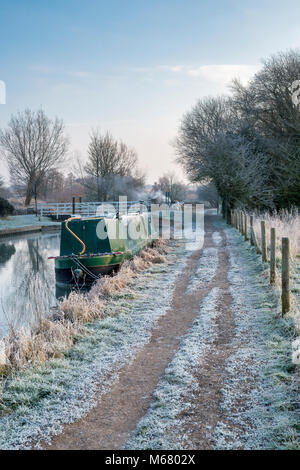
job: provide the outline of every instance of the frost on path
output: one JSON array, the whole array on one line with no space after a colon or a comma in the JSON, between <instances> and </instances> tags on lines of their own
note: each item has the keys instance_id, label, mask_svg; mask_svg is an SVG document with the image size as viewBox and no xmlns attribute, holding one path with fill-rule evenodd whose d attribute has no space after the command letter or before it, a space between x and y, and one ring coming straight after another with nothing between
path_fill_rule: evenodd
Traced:
<instances>
[{"instance_id":1,"label":"frost on path","mask_svg":"<svg viewBox=\"0 0 300 470\"><path fill-rule=\"evenodd\" d=\"M299 421L297 429L297 415L293 405L299 400L296 386L290 373L291 359L291 343L293 335L292 321L276 317L278 305L278 296L268 285L268 278L263 276L262 265L249 246L244 243L239 235L231 229L225 230L229 248L230 268L228 275L233 302L232 307L236 326L232 345L235 351L226 362L226 379L222 392L222 408L225 419L219 422L215 431L215 449L273 449L299 448Z\"/></svg>"},{"instance_id":2,"label":"frost on path","mask_svg":"<svg viewBox=\"0 0 300 470\"><path fill-rule=\"evenodd\" d=\"M218 246L222 243L222 237L219 232L214 232L212 235L212 239L215 245Z\"/></svg>"},{"instance_id":3,"label":"frost on path","mask_svg":"<svg viewBox=\"0 0 300 470\"><path fill-rule=\"evenodd\" d=\"M201 360L205 360L216 337L216 318L218 314L217 305L220 292L218 288L214 288L204 299L197 317L188 333L182 339L179 347L154 393L154 398L148 412L141 420L132 436L125 445L124 449L183 449L188 436L181 435L181 420L176 417L185 410L190 408L193 395L197 390L197 382L192 371L201 366Z\"/></svg>"},{"instance_id":4,"label":"frost on path","mask_svg":"<svg viewBox=\"0 0 300 470\"><path fill-rule=\"evenodd\" d=\"M42 440L49 441L50 437L61 432L63 424L74 422L96 405L95 396L100 397L118 377L118 370L133 359L138 350L150 339L152 330L159 318L165 314L172 298L174 282L180 271L178 267L182 265L189 253L185 249L183 243L174 253L168 255L169 264L155 265L135 278L133 286L120 292L109 304L109 315L113 315L88 325L89 333L84 339L79 340L64 358L50 361L42 365L14 375L4 386L0 408L4 415L0 419L0 449L25 449L30 447L32 441L38 442Z\"/></svg>"},{"instance_id":5,"label":"frost on path","mask_svg":"<svg viewBox=\"0 0 300 470\"><path fill-rule=\"evenodd\" d=\"M205 233L202 227L198 225L193 228L187 227L185 227L183 231L174 234L175 239L180 239L183 235L185 242L186 250L191 251L193 251L198 250L203 248L204 240L204 235Z\"/></svg>"},{"instance_id":6,"label":"frost on path","mask_svg":"<svg viewBox=\"0 0 300 470\"><path fill-rule=\"evenodd\" d=\"M195 272L191 276L191 278L187 287L187 291L192 291L196 289L201 284L206 282L210 282L215 276L218 268L218 249L213 247L204 249L200 258L199 259L197 268Z\"/></svg>"}]
</instances>

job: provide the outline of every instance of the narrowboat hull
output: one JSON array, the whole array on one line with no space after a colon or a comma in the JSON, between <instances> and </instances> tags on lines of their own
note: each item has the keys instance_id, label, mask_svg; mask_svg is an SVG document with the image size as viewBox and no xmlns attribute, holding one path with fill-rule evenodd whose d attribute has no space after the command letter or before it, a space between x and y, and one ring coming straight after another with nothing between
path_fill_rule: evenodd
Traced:
<instances>
[{"instance_id":1,"label":"narrowboat hull","mask_svg":"<svg viewBox=\"0 0 300 470\"><path fill-rule=\"evenodd\" d=\"M113 218L98 217L87 219L75 218L70 218L69 221L63 222L61 226L61 243L60 256L55 257L55 265L56 283L61 286L68 285L91 285L102 275L107 275L117 271L125 259L129 259L146 246L153 240L153 232L151 235L150 219L147 214L136 214L121 219ZM133 237L128 234L128 221L131 225L135 224L138 229L137 236ZM102 237L103 233L107 234L106 238Z\"/></svg>"},{"instance_id":2,"label":"narrowboat hull","mask_svg":"<svg viewBox=\"0 0 300 470\"><path fill-rule=\"evenodd\" d=\"M91 284L95 281L95 277L99 277L102 275L108 275L118 270L125 258L124 254L108 255L100 255L84 256L71 257L59 257L55 259L55 268L56 282L59 284L70 284L74 283L83 284Z\"/></svg>"}]
</instances>

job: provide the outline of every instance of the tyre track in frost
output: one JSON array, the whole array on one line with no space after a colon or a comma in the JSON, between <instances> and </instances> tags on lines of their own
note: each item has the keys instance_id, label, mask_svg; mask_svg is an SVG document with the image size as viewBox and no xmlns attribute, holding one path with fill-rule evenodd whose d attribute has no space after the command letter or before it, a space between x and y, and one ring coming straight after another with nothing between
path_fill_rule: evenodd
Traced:
<instances>
[{"instance_id":1,"label":"tyre track in frost","mask_svg":"<svg viewBox=\"0 0 300 470\"><path fill-rule=\"evenodd\" d=\"M234 230L226 228L224 223L217 223L219 232L212 235L213 240L219 248L219 265L214 281L214 287L205 298L199 310L198 319L182 340L178 349L154 393L151 405L124 446L126 450L148 449L157 450L197 450L220 449L224 450L299 449L299 425L297 372L294 377L291 373L290 344L294 337L294 326L291 319L278 317L278 294L269 287L268 275L265 279L262 263Z\"/></svg>"},{"instance_id":2,"label":"tyre track in frost","mask_svg":"<svg viewBox=\"0 0 300 470\"><path fill-rule=\"evenodd\" d=\"M197 268L198 260L202 253L202 249L193 252L188 258L181 275L176 279L174 293L170 307L165 315L160 318L152 334L150 341L140 350L132 361L120 370L118 382L113 385L108 392L103 395L98 403L86 416L71 424L65 425L62 433L52 439L51 445L44 446L45 449L61 450L82 449L118 449L122 448L140 420L145 414L150 405L153 392L165 370L179 346L181 337L188 331L197 316L201 302L209 292L216 284L215 279L201 284L201 288L187 294L187 289L191 276ZM212 240L214 216L206 215L204 249L216 246ZM219 262L223 262L224 254L223 252Z\"/></svg>"},{"instance_id":3,"label":"tyre track in frost","mask_svg":"<svg viewBox=\"0 0 300 470\"><path fill-rule=\"evenodd\" d=\"M220 406L223 398L222 393L222 388L224 383L225 377L224 371L226 362L233 352L233 346L232 342L235 326L234 315L231 308L232 304L232 297L229 290L230 286L228 279L229 261L228 253L226 249L226 238L224 233L221 229L222 238L219 242L219 265L214 281L215 286L220 289L221 296L218 302L218 308L216 320L216 337L208 355L200 361L200 365L194 372L194 376L197 382L197 391L190 399L192 406L178 417L181 422L181 427L180 434L186 436L185 442L182 442L182 448L207 450L214 449L215 442L214 431L219 421L223 418L224 412Z\"/></svg>"},{"instance_id":4,"label":"tyre track in frost","mask_svg":"<svg viewBox=\"0 0 300 470\"><path fill-rule=\"evenodd\" d=\"M209 296L204 282L196 286L205 292L204 303L207 302L213 288L218 289L218 297L215 309L214 327L210 325L214 338L208 347L206 338L199 333L198 346L200 353L197 366L191 366L193 357L189 360L182 352L182 360L185 364L180 366L190 371L194 379L192 383L180 391L180 398L175 399L176 391L163 377L158 388L158 392L147 413L140 422L125 445L125 449L182 449L197 449L206 450L214 448L215 441L213 432L224 413L220 406L222 399L222 388L224 384L224 374L226 361L233 352L232 342L235 325L233 313L231 309L232 299L229 289L230 285L228 279L229 260L226 248L226 237L221 229L222 237L220 235L212 237L215 244L219 247L218 256L219 261L216 274L209 284ZM178 412L174 420L169 418L173 413L169 408L169 399L173 404L178 400L177 406ZM203 303L198 306L198 314L202 315L205 323L207 313ZM193 325L184 341L188 340L195 334ZM181 373L175 371L177 366L173 366L174 372L179 378ZM194 353L198 354L196 345ZM182 342L180 348L184 347Z\"/></svg>"}]
</instances>

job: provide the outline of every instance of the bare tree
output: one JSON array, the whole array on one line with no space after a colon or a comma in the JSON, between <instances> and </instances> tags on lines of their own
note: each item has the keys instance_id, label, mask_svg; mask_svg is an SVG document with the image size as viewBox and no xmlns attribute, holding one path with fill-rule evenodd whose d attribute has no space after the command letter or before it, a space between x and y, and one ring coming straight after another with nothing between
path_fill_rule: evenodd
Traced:
<instances>
[{"instance_id":1,"label":"bare tree","mask_svg":"<svg viewBox=\"0 0 300 470\"><path fill-rule=\"evenodd\" d=\"M64 190L66 185L66 181L64 177L63 173L54 168L55 169L50 169L45 177L42 186L41 184L40 195L41 197L47 200L49 198L53 200L55 195L59 195L61 196Z\"/></svg>"},{"instance_id":2,"label":"bare tree","mask_svg":"<svg viewBox=\"0 0 300 470\"><path fill-rule=\"evenodd\" d=\"M4 180L0 175L0 196L4 196L3 195L5 191L5 187Z\"/></svg>"},{"instance_id":3,"label":"bare tree","mask_svg":"<svg viewBox=\"0 0 300 470\"><path fill-rule=\"evenodd\" d=\"M274 206L278 209L300 204L299 181L300 153L299 149L300 137L300 107L292 101L292 83L300 79L300 50L289 50L285 52L280 52L263 61L263 66L246 87L235 80L232 86L232 104L236 111L237 120L240 126L240 132L251 141L259 152L267 157L268 161L267 176L268 174L267 184L269 189L273 194Z\"/></svg>"},{"instance_id":4,"label":"bare tree","mask_svg":"<svg viewBox=\"0 0 300 470\"><path fill-rule=\"evenodd\" d=\"M125 143L116 141L109 132L101 136L100 131L96 130L92 132L88 150L88 161L84 168L85 172L89 178L88 183L89 186L95 187L96 197L98 201L106 201L117 183L122 181L116 177L134 179L134 171L137 165L137 155L135 151L127 146Z\"/></svg>"},{"instance_id":5,"label":"bare tree","mask_svg":"<svg viewBox=\"0 0 300 470\"><path fill-rule=\"evenodd\" d=\"M178 180L176 176L173 172L169 172L160 177L158 182L153 189L154 191L158 189L164 194L168 192L171 202L179 201L184 199L186 194L186 189L185 185Z\"/></svg>"},{"instance_id":6,"label":"bare tree","mask_svg":"<svg viewBox=\"0 0 300 470\"><path fill-rule=\"evenodd\" d=\"M176 143L178 155L178 160L184 167L192 182L213 182L223 202L223 213L228 216L231 208L241 204L254 206L259 203L265 204L269 203L269 195L266 183L266 159L263 153L259 153L253 144L247 138L240 134L234 118L234 111L229 100L224 98L205 98L197 103L195 107L184 116Z\"/></svg>"},{"instance_id":7,"label":"bare tree","mask_svg":"<svg viewBox=\"0 0 300 470\"><path fill-rule=\"evenodd\" d=\"M12 196L12 193L10 188L6 185L4 180L3 177L0 177L0 196L5 198L7 199Z\"/></svg>"},{"instance_id":8,"label":"bare tree","mask_svg":"<svg viewBox=\"0 0 300 470\"><path fill-rule=\"evenodd\" d=\"M219 201L218 194L217 190L214 184L215 183L209 182L211 183L202 184L197 187L197 194L198 200L204 203L204 202L208 202L211 206L212 207L217 207Z\"/></svg>"},{"instance_id":9,"label":"bare tree","mask_svg":"<svg viewBox=\"0 0 300 470\"><path fill-rule=\"evenodd\" d=\"M262 67L255 75L248 85L244 86L237 80L233 81L231 89L232 93L230 97L205 98L201 100L183 117L176 143L178 159L192 182L213 182L223 202L223 213L228 215L232 207L246 207L272 210L300 205L300 146L300 107L293 101L292 84L300 79L300 50L291 50L273 56L264 61Z\"/></svg>"},{"instance_id":10,"label":"bare tree","mask_svg":"<svg viewBox=\"0 0 300 470\"><path fill-rule=\"evenodd\" d=\"M248 86L242 86L238 80L234 80L231 87L233 93L232 102L234 103L239 119L245 121L250 125L252 129L266 138L285 139L295 139L299 144L300 136L300 108L293 104L291 88L293 82L300 79L300 50L290 50L286 52L280 52L263 61L263 67L258 71L250 82Z\"/></svg>"},{"instance_id":11,"label":"bare tree","mask_svg":"<svg viewBox=\"0 0 300 470\"><path fill-rule=\"evenodd\" d=\"M48 172L63 160L67 150L68 142L64 135L64 126L62 121L57 118L53 121L47 117L42 109L35 112L27 108L23 113L19 113L11 117L8 127L5 131L0 132L0 143L6 157L11 179L13 183L18 185L22 184L26 184L26 192L25 205L29 205L33 196L35 199L37 205L37 196L42 183L47 177Z\"/></svg>"}]
</instances>

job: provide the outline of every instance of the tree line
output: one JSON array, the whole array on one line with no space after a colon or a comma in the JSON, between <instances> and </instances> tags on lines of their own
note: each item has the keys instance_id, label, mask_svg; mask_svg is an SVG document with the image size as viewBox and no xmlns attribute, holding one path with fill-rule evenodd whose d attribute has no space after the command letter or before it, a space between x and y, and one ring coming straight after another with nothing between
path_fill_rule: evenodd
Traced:
<instances>
[{"instance_id":1,"label":"tree line","mask_svg":"<svg viewBox=\"0 0 300 470\"><path fill-rule=\"evenodd\" d=\"M65 134L64 122L57 118L53 120L48 117L42 109L35 111L27 109L12 116L6 129L0 131L0 141L1 157L7 164L13 189L21 196L24 196L26 206L30 205L33 199L37 202L38 197L52 196L56 194L67 193L69 198L78 192L84 195L87 200L105 201L113 199L124 193L131 197L143 187L145 182L145 176L138 169L138 159L135 150L127 146L124 142L115 140L109 132L102 134L97 130L92 131L88 148L86 165L82 165L77 158L77 164L68 157L69 142ZM70 166L70 172L66 177L60 169L64 166ZM3 193L3 179L0 179L0 189Z\"/></svg>"},{"instance_id":2,"label":"tree line","mask_svg":"<svg viewBox=\"0 0 300 470\"><path fill-rule=\"evenodd\" d=\"M245 87L237 78L231 83L229 96L204 97L197 102L194 107L183 116L175 145L179 162L192 182L209 182L215 186L222 200L224 215L228 216L232 208L243 208L273 211L300 205L300 109L298 105L297 82L300 78L300 50L290 50L273 55L262 62L262 67Z\"/></svg>"},{"instance_id":3,"label":"tree line","mask_svg":"<svg viewBox=\"0 0 300 470\"><path fill-rule=\"evenodd\" d=\"M7 164L9 171L13 192L5 186L3 179L0 176L0 197L12 197L14 193L23 198L26 206L30 205L34 199L37 210L37 199L55 202L71 201L72 196L81 197L88 201L105 201L118 200L119 195L125 195L131 200L151 199L157 202L164 202L167 192L171 202L183 200L191 196L191 190L178 179L174 173L168 172L160 177L152 186L145 191L145 175L139 169L137 152L122 141L115 139L109 132L101 133L98 129L91 131L87 154L86 162L82 163L77 154L68 155L69 142L65 134L64 122L57 118L53 120L48 117L42 109L35 111L27 109L12 116L6 129L0 131L0 156ZM211 191L204 191L205 187L201 186L201 195L209 199Z\"/></svg>"}]
</instances>

